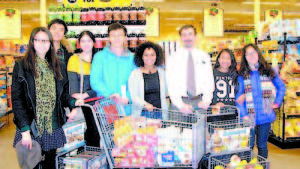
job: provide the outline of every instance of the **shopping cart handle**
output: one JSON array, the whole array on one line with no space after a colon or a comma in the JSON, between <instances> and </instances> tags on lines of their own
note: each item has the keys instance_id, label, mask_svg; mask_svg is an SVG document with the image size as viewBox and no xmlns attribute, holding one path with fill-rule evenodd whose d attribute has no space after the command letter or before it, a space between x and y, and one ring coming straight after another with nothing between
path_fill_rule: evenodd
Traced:
<instances>
[{"instance_id":1,"label":"shopping cart handle","mask_svg":"<svg viewBox=\"0 0 300 169\"><path fill-rule=\"evenodd\" d=\"M104 97L102 95L101 97L97 97L86 99L84 101L85 103L90 102L91 102L103 99Z\"/></svg>"}]
</instances>

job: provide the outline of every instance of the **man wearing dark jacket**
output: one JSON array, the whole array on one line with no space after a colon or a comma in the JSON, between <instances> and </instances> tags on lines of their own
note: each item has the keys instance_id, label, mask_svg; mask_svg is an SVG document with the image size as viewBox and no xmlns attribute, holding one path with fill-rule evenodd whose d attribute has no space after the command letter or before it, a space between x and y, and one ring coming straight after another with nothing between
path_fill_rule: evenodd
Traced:
<instances>
[{"instance_id":1,"label":"man wearing dark jacket","mask_svg":"<svg viewBox=\"0 0 300 169\"><path fill-rule=\"evenodd\" d=\"M58 19L54 19L48 24L48 28L50 31L53 37L54 43L54 47L58 58L63 62L64 62L66 66L67 66L69 58L73 55L73 49L71 49L71 45L67 44L67 42L64 38L64 36L68 31L68 29L66 23L62 20Z\"/></svg>"}]
</instances>

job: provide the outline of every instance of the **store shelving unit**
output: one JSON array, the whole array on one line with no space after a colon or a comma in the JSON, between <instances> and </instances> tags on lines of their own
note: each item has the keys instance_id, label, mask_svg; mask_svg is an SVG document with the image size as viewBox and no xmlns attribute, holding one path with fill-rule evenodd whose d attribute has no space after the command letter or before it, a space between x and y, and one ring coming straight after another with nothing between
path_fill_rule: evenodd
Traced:
<instances>
[{"instance_id":1,"label":"store shelving unit","mask_svg":"<svg viewBox=\"0 0 300 169\"><path fill-rule=\"evenodd\" d=\"M276 111L276 119L272 126L268 141L277 146L283 149L296 148L300 148L300 131L296 130L295 120L299 120L300 122L300 111L297 113L290 112L288 111L292 109L287 109L287 106L291 106L289 105L289 101L285 99L280 110ZM288 54L287 45L292 44L296 44L300 43L300 37L288 37L286 32L285 34L284 32L283 37L281 37L276 39L278 43L278 45L283 45L283 58L281 63L280 60L278 64L281 70L281 68L283 63L284 63L286 55ZM270 37L266 38L268 39L262 40L257 40L257 44L259 45L264 41L271 41ZM267 52L271 53L273 52L277 52L280 50L270 50ZM296 102L294 106L292 106L296 111L297 109L296 104ZM298 91L294 94L299 96ZM298 64L299 62L300 60L298 60ZM290 134L293 133L295 134Z\"/></svg>"}]
</instances>

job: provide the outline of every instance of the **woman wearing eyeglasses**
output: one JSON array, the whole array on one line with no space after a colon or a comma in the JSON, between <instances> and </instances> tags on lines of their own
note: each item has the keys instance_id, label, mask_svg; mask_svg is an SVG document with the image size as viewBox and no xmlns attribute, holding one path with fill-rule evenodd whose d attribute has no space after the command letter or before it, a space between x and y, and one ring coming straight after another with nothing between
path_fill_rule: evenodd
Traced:
<instances>
[{"instance_id":1,"label":"woman wearing eyeglasses","mask_svg":"<svg viewBox=\"0 0 300 169\"><path fill-rule=\"evenodd\" d=\"M258 154L266 159L268 156L267 142L269 133L271 127L271 123L275 120L276 116L273 109L279 108L281 104L285 94L286 89L284 83L276 72L272 69L271 65L266 62L262 54L257 46L253 44L248 44L243 48L243 52L240 71L239 70L240 75L238 78L239 86L239 90L236 96L237 99L244 94L245 99L241 104L237 103L237 107L238 107L240 111L240 115L244 121L249 121L254 123L254 130L251 130L251 135L250 144L252 150L254 147L255 139L257 144ZM276 97L273 93L276 87Z\"/></svg>"},{"instance_id":2,"label":"woman wearing eyeglasses","mask_svg":"<svg viewBox=\"0 0 300 169\"><path fill-rule=\"evenodd\" d=\"M85 118L87 127L87 129L85 133L85 137L86 145L96 147L100 147L100 135L95 124L93 114L90 108L83 106L85 98L86 99L96 97L97 93L91 89L90 82L90 75L91 65L95 51L94 45L95 43L95 37L92 32L88 31L84 31L79 35L78 39L80 47L80 54L74 54L69 60L67 68L68 70L68 76L70 83L70 95L76 99L75 105L78 106L82 106L82 107L74 109L72 111L68 116L70 121L76 121Z\"/></svg>"},{"instance_id":3,"label":"woman wearing eyeglasses","mask_svg":"<svg viewBox=\"0 0 300 169\"><path fill-rule=\"evenodd\" d=\"M42 151L42 155L44 155L44 160L40 162L41 168L54 169L55 167L55 158L57 149L64 146L66 139L62 126L67 120L64 107L74 108L72 99L69 95L69 84L66 67L56 56L55 50L53 46L53 41L51 33L46 28L38 27L33 30L30 37L28 50L24 58L17 62L14 67L12 78L12 106L14 114L14 122L17 128L14 142L14 146L20 141L24 147L31 149L32 143L32 139L36 141L40 144ZM39 168L38 164L35 168Z\"/></svg>"}]
</instances>

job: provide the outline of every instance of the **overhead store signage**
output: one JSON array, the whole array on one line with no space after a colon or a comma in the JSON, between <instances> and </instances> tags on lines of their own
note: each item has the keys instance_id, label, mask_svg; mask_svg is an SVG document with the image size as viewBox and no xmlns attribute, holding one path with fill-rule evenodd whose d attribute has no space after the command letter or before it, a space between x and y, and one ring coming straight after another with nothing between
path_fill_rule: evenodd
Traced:
<instances>
[{"instance_id":1,"label":"overhead store signage","mask_svg":"<svg viewBox=\"0 0 300 169\"><path fill-rule=\"evenodd\" d=\"M149 7L147 8L146 9L146 22L147 20L146 29L146 35L149 36L159 36L160 24L160 19L159 21L160 16L159 15L159 9L157 8Z\"/></svg>"},{"instance_id":2,"label":"overhead store signage","mask_svg":"<svg viewBox=\"0 0 300 169\"><path fill-rule=\"evenodd\" d=\"M282 11L277 9L268 9L270 10L266 10L264 14L265 16L265 21L269 23L273 23L273 22L278 20L282 20L283 16Z\"/></svg>"},{"instance_id":3,"label":"overhead store signage","mask_svg":"<svg viewBox=\"0 0 300 169\"><path fill-rule=\"evenodd\" d=\"M217 37L224 36L224 13L223 9L213 7L211 8L204 9L204 36L212 36Z\"/></svg>"},{"instance_id":4,"label":"overhead store signage","mask_svg":"<svg viewBox=\"0 0 300 169\"><path fill-rule=\"evenodd\" d=\"M70 7L74 7L78 5L80 7L108 7L120 6L118 7L126 6L130 6L132 1L133 0L63 0L64 5L69 5Z\"/></svg>"},{"instance_id":5,"label":"overhead store signage","mask_svg":"<svg viewBox=\"0 0 300 169\"><path fill-rule=\"evenodd\" d=\"M21 11L16 9L8 8L6 9L4 9L0 10L0 21L1 25L0 34L0 39L8 39L6 40L15 39L21 39L22 35L22 28L21 15Z\"/></svg>"}]
</instances>

